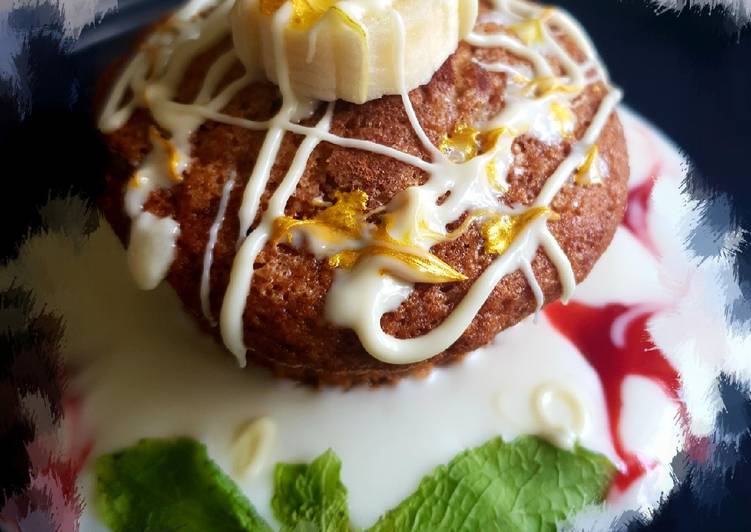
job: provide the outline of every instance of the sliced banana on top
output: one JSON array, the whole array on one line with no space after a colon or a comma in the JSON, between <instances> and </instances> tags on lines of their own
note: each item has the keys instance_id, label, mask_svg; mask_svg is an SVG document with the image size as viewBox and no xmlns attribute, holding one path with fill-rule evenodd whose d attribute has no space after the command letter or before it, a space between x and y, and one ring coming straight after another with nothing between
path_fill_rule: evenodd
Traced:
<instances>
[{"instance_id":1,"label":"sliced banana on top","mask_svg":"<svg viewBox=\"0 0 751 532\"><path fill-rule=\"evenodd\" d=\"M231 16L233 39L239 56L251 74L266 77L276 83L281 68L288 71L292 91L299 97L327 101L341 99L356 103L362 103L385 95L401 93L400 77L407 91L429 82L435 72L456 49L460 40L473 30L478 11L478 0L236 0ZM399 64L397 50L404 31L403 64ZM402 19L403 31L398 25L395 13ZM274 41L279 31L283 32L282 39ZM287 12L286 20L278 19Z\"/></svg>"}]
</instances>

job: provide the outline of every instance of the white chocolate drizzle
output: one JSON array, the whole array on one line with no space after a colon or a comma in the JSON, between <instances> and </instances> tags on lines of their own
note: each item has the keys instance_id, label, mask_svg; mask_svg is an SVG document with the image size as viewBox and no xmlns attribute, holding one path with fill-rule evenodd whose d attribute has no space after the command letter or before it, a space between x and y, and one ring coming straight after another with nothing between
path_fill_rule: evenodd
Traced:
<instances>
[{"instance_id":1,"label":"white chocolate drizzle","mask_svg":"<svg viewBox=\"0 0 751 532\"><path fill-rule=\"evenodd\" d=\"M206 120L267 132L255 166L245 185L239 210L240 236L218 322L223 339L242 367L245 363L244 313L251 287L255 260L273 236L274 222L285 215L285 208L307 166L309 158L320 142L385 155L429 174L425 184L407 188L380 210L392 217L387 235L419 256L428 256L433 245L455 237L446 228L467 213L479 222L501 216L520 216L534 208L546 211L526 225L471 286L466 295L440 326L418 338L396 339L381 329L381 317L397 308L412 293L415 276L387 255L365 255L348 270L338 270L326 303L326 317L335 325L354 329L365 349L378 360L393 364L419 363L445 350L460 338L499 282L510 273L520 269L531 288L539 311L545 298L531 265L540 247L558 270L564 302L570 298L577 282L570 261L547 226L552 200L585 164L622 92L610 86L582 139L572 143L570 153L549 178L531 206L505 205L501 199L508 186L505 179L513 164L513 142L523 134L551 144L570 137L576 126L573 103L590 82L608 80L587 36L566 13L520 0L495 0L496 10L480 19L505 25L511 32L472 32L465 40L476 48L501 48L528 62L529 66L476 63L492 72L506 72L509 79L504 110L488 123L476 125L479 130L500 132L489 149L470 158L449 156L432 143L422 126L410 99L405 72L407 39L403 19L396 9L389 11L397 38L393 48L395 74L405 112L417 137L430 157L429 161L377 143L334 135L330 130L335 104L330 102L315 126L300 125L299 120L312 116L319 104L298 97L292 89L284 33L291 16L291 3L285 2L271 17L274 69L282 98L280 111L268 121L254 121L221 112L239 90L253 80L258 71L243 58L247 73L212 96L238 55L233 50L221 55L210 68L195 100L190 105L173 102L175 90L190 60L229 34L229 1L197 0L180 10L162 31L155 33L124 70L103 110L99 128L109 132L123 126L136 107L146 107L171 137L156 143L135 175L147 175L147 182L126 193L126 209L133 220L143 215L143 206L150 192L180 180L190 161L190 135ZM234 180L226 183L206 248L200 289L203 314L213 323L209 300L213 251ZM283 180L271 196L265 213L258 211L283 139L288 132L304 137ZM318 239L310 230L304 239L293 239L296 246L304 242L319 259L327 259L344 248ZM577 63L557 40L562 32L587 56L585 62ZM364 249L372 243L373 231L364 231L360 240L345 242L353 249ZM533 23L533 43L513 28ZM156 48L156 60L149 62L145 49ZM562 67L564 74L556 77L553 61ZM308 41L315 46L315 25ZM133 98L123 105L122 101L129 90Z\"/></svg>"},{"instance_id":2,"label":"white chocolate drizzle","mask_svg":"<svg viewBox=\"0 0 751 532\"><path fill-rule=\"evenodd\" d=\"M576 393L562 383L551 381L539 386L533 395L533 410L545 432L547 437L552 439L560 448L571 449L580 440L588 422L586 410Z\"/></svg>"},{"instance_id":3,"label":"white chocolate drizzle","mask_svg":"<svg viewBox=\"0 0 751 532\"><path fill-rule=\"evenodd\" d=\"M180 232L179 226L176 221L170 218L159 218L148 212L143 212L133 222L127 256L127 261L134 280L139 288L146 290L154 289L166 275L174 259L176 251L176 241Z\"/></svg>"},{"instance_id":4,"label":"white chocolate drizzle","mask_svg":"<svg viewBox=\"0 0 751 532\"><path fill-rule=\"evenodd\" d=\"M202 311L205 318L215 327L216 321L210 307L210 274L213 261L214 250L218 236L219 231L224 221L225 216L230 194L234 186L236 176L232 176L224 185L216 217L209 231L209 240L206 247L204 255L200 292Z\"/></svg>"}]
</instances>

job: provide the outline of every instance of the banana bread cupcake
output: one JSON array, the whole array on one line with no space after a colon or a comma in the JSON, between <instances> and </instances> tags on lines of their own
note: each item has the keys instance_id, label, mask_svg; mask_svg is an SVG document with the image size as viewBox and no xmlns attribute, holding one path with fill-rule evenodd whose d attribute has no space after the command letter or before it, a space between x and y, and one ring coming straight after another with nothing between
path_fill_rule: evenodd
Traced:
<instances>
[{"instance_id":1,"label":"banana bread cupcake","mask_svg":"<svg viewBox=\"0 0 751 532\"><path fill-rule=\"evenodd\" d=\"M620 99L583 30L564 12L521 1L415 0L343 1L195 0L149 32L130 56L113 67L100 85L100 127L113 157L100 207L128 250L127 259L138 286L150 290L166 279L198 322L225 344L238 361L267 367L280 376L311 383L345 385L388 383L457 360L554 300L567 300L609 244L624 214L628 173L626 145L615 108Z\"/></svg>"}]
</instances>

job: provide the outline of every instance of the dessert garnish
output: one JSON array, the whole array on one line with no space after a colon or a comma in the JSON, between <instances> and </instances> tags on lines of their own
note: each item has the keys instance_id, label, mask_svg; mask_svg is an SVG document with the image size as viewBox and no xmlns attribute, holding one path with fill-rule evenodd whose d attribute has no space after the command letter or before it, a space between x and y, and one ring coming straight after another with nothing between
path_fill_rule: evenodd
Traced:
<instances>
[{"instance_id":1,"label":"dessert garnish","mask_svg":"<svg viewBox=\"0 0 751 532\"><path fill-rule=\"evenodd\" d=\"M578 447L568 450L560 449L537 437L526 436L507 443L500 438L495 438L478 447L462 452L446 465L438 467L424 478L412 494L368 528L368 532L387 532L397 530L477 530L491 525L504 530L553 530L575 512L603 500L614 475L614 468L606 458ZM271 529L231 480L208 457L204 445L187 438L143 440L132 447L99 458L97 462L97 501L106 523L115 532L134 530L219 530L257 532ZM346 487L340 478L341 460L329 449L310 463L281 463L276 465L271 507L283 530L351 531Z\"/></svg>"}]
</instances>

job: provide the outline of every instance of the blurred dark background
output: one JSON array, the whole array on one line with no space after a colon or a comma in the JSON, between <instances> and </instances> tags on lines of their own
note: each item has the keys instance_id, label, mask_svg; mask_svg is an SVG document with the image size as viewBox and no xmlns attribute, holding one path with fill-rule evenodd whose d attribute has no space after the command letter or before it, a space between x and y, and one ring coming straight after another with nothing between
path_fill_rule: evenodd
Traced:
<instances>
[{"instance_id":1,"label":"blurred dark background","mask_svg":"<svg viewBox=\"0 0 751 532\"><path fill-rule=\"evenodd\" d=\"M732 219L751 230L751 171L746 160L751 156L751 28L740 30L724 11L659 12L645 0L561 0L557 3L571 11L590 33L609 69L613 80L625 89L625 103L653 122L686 151L695 165L686 187L701 198L728 197ZM93 84L103 67L125 48L139 27L180 3L174 0L121 0L119 9L107 13L75 39L65 37L57 7L36 2L9 12L0 0L0 156L3 191L0 195L0 257L11 258L21 240L38 221L37 208L51 195L72 191L93 197L99 190L105 157L93 128L90 112ZM649 526L631 524L630 530L751 530L751 442L748 436L751 408L744 394L727 381L722 387L729 411L720 418L720 432L713 443L717 457L713 466L692 471ZM751 248L745 243L736 262L744 297L734 305L736 319L747 320L751 288ZM708 221L721 227L726 219Z\"/></svg>"}]
</instances>

